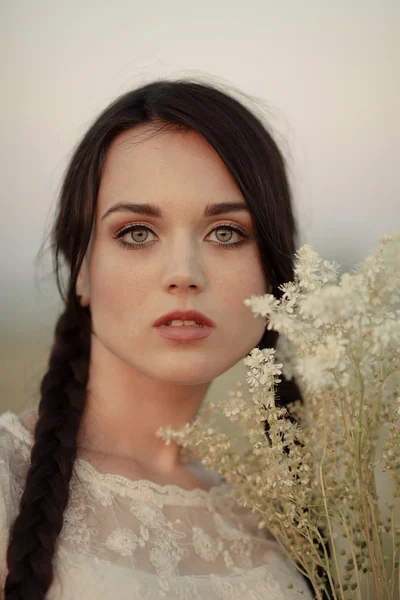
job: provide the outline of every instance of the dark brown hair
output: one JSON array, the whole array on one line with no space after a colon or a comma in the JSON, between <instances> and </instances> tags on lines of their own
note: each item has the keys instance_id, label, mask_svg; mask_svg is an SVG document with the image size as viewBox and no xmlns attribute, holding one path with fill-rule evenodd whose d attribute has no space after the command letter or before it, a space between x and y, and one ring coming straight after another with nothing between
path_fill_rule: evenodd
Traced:
<instances>
[{"instance_id":1,"label":"dark brown hair","mask_svg":"<svg viewBox=\"0 0 400 600\"><path fill-rule=\"evenodd\" d=\"M118 98L96 119L75 150L64 176L52 238L57 285L66 306L57 323L47 371L40 385L41 396L29 468L18 514L11 528L7 556L8 575L5 584L5 600L40 600L45 598L53 579L53 558L58 537L63 525L63 515L69 499L69 486L77 450L76 440L85 404L90 354L91 317L89 307L81 307L75 289L77 276L88 245L95 216L95 209L103 165L111 143L120 133L142 124L153 124L161 128L197 131L219 154L244 197L250 211L265 276L277 298L282 297L278 285L293 279L293 260L297 239L297 232L288 180L283 157L268 129L257 116L241 102L214 85L183 79L175 81L162 80L147 84ZM294 381L288 382L283 379L277 390L277 400L283 405L302 396ZM258 348L275 347L278 332L266 330L259 344ZM66 278L61 275L64 268L69 272Z\"/></svg>"}]
</instances>

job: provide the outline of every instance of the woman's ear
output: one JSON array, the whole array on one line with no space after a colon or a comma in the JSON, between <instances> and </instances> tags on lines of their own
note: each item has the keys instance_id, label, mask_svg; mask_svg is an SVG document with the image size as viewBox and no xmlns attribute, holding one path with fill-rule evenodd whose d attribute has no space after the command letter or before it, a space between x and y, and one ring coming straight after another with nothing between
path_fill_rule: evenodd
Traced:
<instances>
[{"instance_id":1,"label":"woman's ear","mask_svg":"<svg viewBox=\"0 0 400 600\"><path fill-rule=\"evenodd\" d=\"M84 307L89 306L90 302L90 296L89 275L87 263L86 256L85 256L81 265L79 273L77 278L76 285L76 293L80 300L80 305Z\"/></svg>"}]
</instances>

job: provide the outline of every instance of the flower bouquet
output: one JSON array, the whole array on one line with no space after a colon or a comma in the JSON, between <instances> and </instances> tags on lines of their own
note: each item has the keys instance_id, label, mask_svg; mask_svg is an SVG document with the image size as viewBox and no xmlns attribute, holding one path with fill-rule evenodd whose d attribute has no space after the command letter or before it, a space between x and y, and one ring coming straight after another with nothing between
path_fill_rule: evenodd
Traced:
<instances>
[{"instance_id":1,"label":"flower bouquet","mask_svg":"<svg viewBox=\"0 0 400 600\"><path fill-rule=\"evenodd\" d=\"M187 451L194 451L206 467L219 473L232 485L231 493L241 505L250 507L258 519L260 528L267 528L300 572L308 578L318 600L327 592L335 600L392 600L400 589L399 555L400 543L399 508L400 478L400 233L380 237L378 249L357 265L351 274L339 275L339 264L324 260L307 244L295 254L294 281L280 285L283 296L279 300L271 294L244 300L254 313L268 318L268 328L279 332L276 349L254 349L243 361L246 366L250 397L246 398L238 381L236 391L230 391L227 400L219 403L206 402L194 420L179 431L163 426L158 433L168 444L173 438ZM281 374L289 381L294 376L301 387L304 400L298 399L283 407L274 392ZM222 431L224 418L237 427L240 435ZM383 487L385 494L384 503L379 492Z\"/></svg>"}]
</instances>

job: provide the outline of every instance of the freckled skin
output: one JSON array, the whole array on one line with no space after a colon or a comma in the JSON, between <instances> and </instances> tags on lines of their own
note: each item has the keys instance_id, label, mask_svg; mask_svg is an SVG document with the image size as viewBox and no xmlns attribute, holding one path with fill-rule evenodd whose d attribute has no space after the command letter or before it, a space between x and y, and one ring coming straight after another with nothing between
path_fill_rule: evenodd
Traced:
<instances>
[{"instance_id":1,"label":"freckled skin","mask_svg":"<svg viewBox=\"0 0 400 600\"><path fill-rule=\"evenodd\" d=\"M200 135L194 132L169 132L155 133L147 125L122 133L111 145L103 171L96 209L96 222L91 241L78 281L77 291L82 297L82 304L90 304L93 328L89 390L96 398L101 426L110 428L111 421L123 441L125 433L136 430L139 412L142 430L154 435L155 409L146 414L143 397L157 406L157 421L166 422L176 415L176 402L185 403L179 417L185 421L196 413L211 381L235 365L258 343L264 331L265 319L255 316L243 302L248 296L266 294L267 287L249 213L243 212L203 218L205 205L224 201L243 202L243 197L222 160ZM195 309L212 319L217 327L206 339L182 343L163 339L151 326L158 317L174 309ZM130 202L158 204L163 214L161 219L137 214L117 212L100 219L114 204ZM120 246L114 236L119 229L133 223L145 225L151 229L126 234L123 239L130 243L144 242L148 245L140 249L127 249ZM241 225L250 237L243 245L232 249L220 248L217 243L231 244L242 239L238 233L224 229L212 231L219 224ZM89 397L87 415L88 420L93 406ZM126 440L130 452L139 450Z\"/></svg>"}]
</instances>

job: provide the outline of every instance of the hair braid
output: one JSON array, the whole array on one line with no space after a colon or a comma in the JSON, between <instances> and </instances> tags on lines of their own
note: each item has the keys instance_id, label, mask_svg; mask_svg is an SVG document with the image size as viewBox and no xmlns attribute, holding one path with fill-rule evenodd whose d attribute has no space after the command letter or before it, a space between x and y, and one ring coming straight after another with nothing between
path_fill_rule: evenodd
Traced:
<instances>
[{"instance_id":1,"label":"hair braid","mask_svg":"<svg viewBox=\"0 0 400 600\"><path fill-rule=\"evenodd\" d=\"M31 460L20 505L20 511L11 528L7 556L8 575L5 584L5 600L43 600L53 580L53 566L52 562L57 540L63 525L63 514L69 500L69 484L76 455L76 440L85 404L90 348L90 334L77 318L72 307L68 305L56 324L55 339L49 361L49 368L41 383L41 397L31 453ZM90 319L88 309L82 309L82 315L86 320Z\"/></svg>"}]
</instances>

